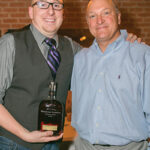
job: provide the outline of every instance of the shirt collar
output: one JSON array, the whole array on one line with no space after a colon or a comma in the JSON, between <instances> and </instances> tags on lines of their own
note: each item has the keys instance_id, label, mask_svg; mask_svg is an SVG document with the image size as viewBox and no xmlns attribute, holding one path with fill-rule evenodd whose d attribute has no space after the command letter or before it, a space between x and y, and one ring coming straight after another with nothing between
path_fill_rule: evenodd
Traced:
<instances>
[{"instance_id":1,"label":"shirt collar","mask_svg":"<svg viewBox=\"0 0 150 150\"><path fill-rule=\"evenodd\" d=\"M40 31L39 33L39 29L38 31L35 26L32 24L30 26L31 33L32 32L34 37L38 44L41 44L39 45L43 44L44 41L46 37L47 36L43 35ZM56 48L58 48L58 35L57 34L52 38L56 40Z\"/></svg>"},{"instance_id":2,"label":"shirt collar","mask_svg":"<svg viewBox=\"0 0 150 150\"><path fill-rule=\"evenodd\" d=\"M118 46L119 48L123 41L124 42L126 40L127 36L127 31L125 30L120 30L121 33L119 37L112 43L108 45L104 53L102 53L102 52L95 38L92 45L94 46L94 49L98 52L96 53L105 54L106 54L112 51L116 51L118 48Z\"/></svg>"}]
</instances>

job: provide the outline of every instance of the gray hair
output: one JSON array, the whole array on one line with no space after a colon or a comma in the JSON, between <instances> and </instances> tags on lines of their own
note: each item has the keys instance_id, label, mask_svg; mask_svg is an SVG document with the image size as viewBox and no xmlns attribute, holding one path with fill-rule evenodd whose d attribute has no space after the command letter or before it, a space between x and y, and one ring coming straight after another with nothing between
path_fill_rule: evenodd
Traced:
<instances>
[{"instance_id":1,"label":"gray hair","mask_svg":"<svg viewBox=\"0 0 150 150\"><path fill-rule=\"evenodd\" d=\"M118 5L118 0L112 0L112 2L116 11L117 14L121 12L120 11Z\"/></svg>"},{"instance_id":2,"label":"gray hair","mask_svg":"<svg viewBox=\"0 0 150 150\"><path fill-rule=\"evenodd\" d=\"M111 0L117 14L121 13L120 12L118 5L118 0ZM87 8L88 8L89 5L91 1L92 1L94 0L89 0Z\"/></svg>"}]
</instances>

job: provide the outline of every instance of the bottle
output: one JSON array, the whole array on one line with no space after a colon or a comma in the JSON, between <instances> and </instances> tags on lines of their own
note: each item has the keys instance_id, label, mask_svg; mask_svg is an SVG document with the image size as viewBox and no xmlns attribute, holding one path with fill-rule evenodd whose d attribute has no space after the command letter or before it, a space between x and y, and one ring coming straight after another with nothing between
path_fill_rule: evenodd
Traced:
<instances>
[{"instance_id":1,"label":"bottle","mask_svg":"<svg viewBox=\"0 0 150 150\"><path fill-rule=\"evenodd\" d=\"M53 131L53 135L59 135L63 130L63 112L64 114L63 106L60 102L56 100L56 83L53 81L51 81L49 87L49 94L47 98L40 103L39 108L38 125L38 130L44 131L49 130Z\"/></svg>"}]
</instances>

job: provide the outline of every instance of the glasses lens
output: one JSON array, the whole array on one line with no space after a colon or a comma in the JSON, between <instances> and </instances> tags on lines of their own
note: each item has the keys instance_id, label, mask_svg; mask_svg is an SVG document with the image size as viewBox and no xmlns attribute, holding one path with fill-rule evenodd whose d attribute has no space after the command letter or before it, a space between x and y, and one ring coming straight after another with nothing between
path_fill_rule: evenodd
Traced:
<instances>
[{"instance_id":1,"label":"glasses lens","mask_svg":"<svg viewBox=\"0 0 150 150\"><path fill-rule=\"evenodd\" d=\"M38 7L42 9L44 9L48 8L49 4L48 3L43 1L38 1L40 2L37 2Z\"/></svg>"},{"instance_id":2,"label":"glasses lens","mask_svg":"<svg viewBox=\"0 0 150 150\"><path fill-rule=\"evenodd\" d=\"M57 10L61 10L63 8L63 4L59 3L53 3L53 9Z\"/></svg>"}]
</instances>

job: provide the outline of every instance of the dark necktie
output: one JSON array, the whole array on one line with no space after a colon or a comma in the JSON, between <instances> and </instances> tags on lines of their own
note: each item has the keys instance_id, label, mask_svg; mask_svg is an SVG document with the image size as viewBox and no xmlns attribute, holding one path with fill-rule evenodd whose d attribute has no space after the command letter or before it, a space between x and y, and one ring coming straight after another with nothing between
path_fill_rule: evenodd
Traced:
<instances>
[{"instance_id":1,"label":"dark necktie","mask_svg":"<svg viewBox=\"0 0 150 150\"><path fill-rule=\"evenodd\" d=\"M55 81L55 79L57 70L60 64L61 58L59 53L56 49L56 41L54 39L46 38L45 41L46 43L49 47L49 49L47 57L47 62L51 70L52 76Z\"/></svg>"}]
</instances>

